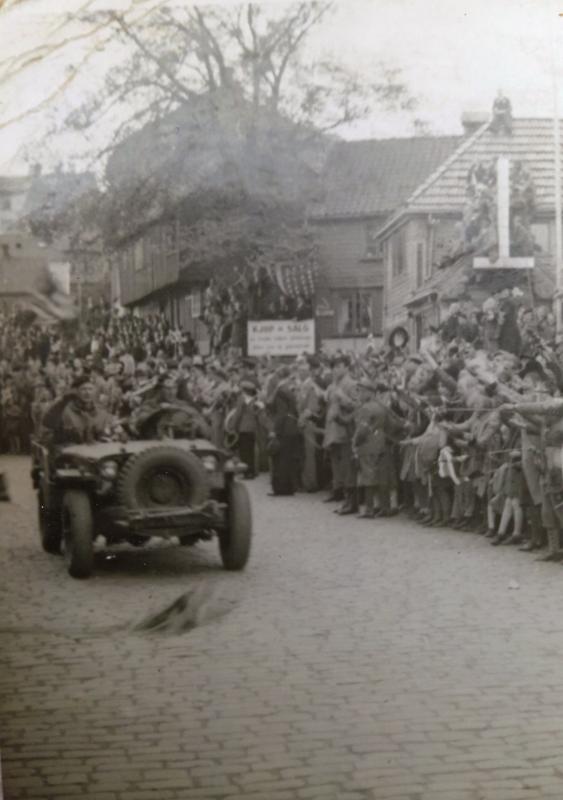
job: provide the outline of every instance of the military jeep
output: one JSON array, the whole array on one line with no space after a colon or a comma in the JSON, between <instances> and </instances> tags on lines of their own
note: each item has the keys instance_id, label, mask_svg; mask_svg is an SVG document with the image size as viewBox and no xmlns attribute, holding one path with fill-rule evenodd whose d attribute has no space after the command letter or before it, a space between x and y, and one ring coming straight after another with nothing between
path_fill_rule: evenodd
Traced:
<instances>
[{"instance_id":1,"label":"military jeep","mask_svg":"<svg viewBox=\"0 0 563 800\"><path fill-rule=\"evenodd\" d=\"M214 446L209 440L190 435L182 425L175 428L168 423L185 417L183 409L161 408L143 422L143 435L160 433L160 437L57 446L44 442L33 442L32 482L37 493L40 540L43 548L47 553L64 555L69 574L75 578L87 578L93 572L96 548L101 540L104 548L126 543L143 548L154 536L182 545L192 545L199 541L217 537L223 566L229 570L242 570L247 562L251 546L252 522L250 502L246 487L237 477L247 468L229 453ZM173 438L179 432L182 438Z\"/></svg>"}]
</instances>

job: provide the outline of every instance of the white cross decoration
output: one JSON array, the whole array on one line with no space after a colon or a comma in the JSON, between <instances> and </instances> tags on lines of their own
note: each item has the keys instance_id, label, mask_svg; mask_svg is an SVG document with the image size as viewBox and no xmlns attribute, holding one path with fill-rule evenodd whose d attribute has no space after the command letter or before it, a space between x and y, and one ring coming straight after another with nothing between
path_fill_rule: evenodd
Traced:
<instances>
[{"instance_id":1,"label":"white cross decoration","mask_svg":"<svg viewBox=\"0 0 563 800\"><path fill-rule=\"evenodd\" d=\"M510 257L510 159L505 156L500 156L497 161L497 229L499 253L497 261L492 263L488 257L475 257L473 263L474 269L485 269L489 268L500 269L533 269L535 261L533 257Z\"/></svg>"}]
</instances>

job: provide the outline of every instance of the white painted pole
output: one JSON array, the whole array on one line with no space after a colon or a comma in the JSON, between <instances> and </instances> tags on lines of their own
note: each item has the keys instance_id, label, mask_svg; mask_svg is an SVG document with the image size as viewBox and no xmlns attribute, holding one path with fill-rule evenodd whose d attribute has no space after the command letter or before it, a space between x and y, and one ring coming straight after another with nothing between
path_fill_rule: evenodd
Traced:
<instances>
[{"instance_id":1,"label":"white painted pole","mask_svg":"<svg viewBox=\"0 0 563 800\"><path fill-rule=\"evenodd\" d=\"M562 326L561 303L560 293L563 287L563 238L562 215L561 180L561 148L558 91L557 63L555 59L556 48L554 48L553 69L553 99L554 111L553 128L554 150L555 208L555 282L556 288L554 313L557 326L557 332L561 333Z\"/></svg>"},{"instance_id":2,"label":"white painted pole","mask_svg":"<svg viewBox=\"0 0 563 800\"><path fill-rule=\"evenodd\" d=\"M504 156L500 156L497 162L497 210L498 232L499 256L501 260L510 258L510 237L509 233L510 219L510 198L509 159Z\"/></svg>"}]
</instances>

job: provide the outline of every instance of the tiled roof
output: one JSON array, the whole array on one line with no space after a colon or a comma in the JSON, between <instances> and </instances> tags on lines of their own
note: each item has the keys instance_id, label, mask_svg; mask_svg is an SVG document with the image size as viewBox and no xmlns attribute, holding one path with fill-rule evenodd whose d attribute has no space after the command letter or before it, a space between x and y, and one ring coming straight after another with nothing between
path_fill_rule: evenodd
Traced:
<instances>
[{"instance_id":1,"label":"tiled roof","mask_svg":"<svg viewBox=\"0 0 563 800\"><path fill-rule=\"evenodd\" d=\"M309 211L313 219L363 217L388 214L405 202L406 198L456 150L463 138L458 136L430 137L421 137L344 141L335 144L328 158L324 173L324 199Z\"/></svg>"},{"instance_id":2,"label":"tiled roof","mask_svg":"<svg viewBox=\"0 0 563 800\"><path fill-rule=\"evenodd\" d=\"M404 210L436 213L449 211L461 212L464 206L467 174L472 164L482 161L490 161L500 156L506 156L513 160L519 160L526 166L534 181L536 192L536 203L538 212L546 211L553 213L555 193L555 152L552 119L515 118L511 135L500 135L492 132L487 123L459 147L457 151L430 176L408 199ZM563 136L561 150L563 156Z\"/></svg>"},{"instance_id":3,"label":"tiled roof","mask_svg":"<svg viewBox=\"0 0 563 800\"><path fill-rule=\"evenodd\" d=\"M30 186L31 180L31 176L0 176L0 194L22 194L26 192Z\"/></svg>"},{"instance_id":4,"label":"tiled roof","mask_svg":"<svg viewBox=\"0 0 563 800\"><path fill-rule=\"evenodd\" d=\"M80 173L62 172L55 172L38 176L33 178L25 201L24 214L27 215L46 210L54 214L63 213L82 195L96 186L96 180L94 174L89 172Z\"/></svg>"}]
</instances>

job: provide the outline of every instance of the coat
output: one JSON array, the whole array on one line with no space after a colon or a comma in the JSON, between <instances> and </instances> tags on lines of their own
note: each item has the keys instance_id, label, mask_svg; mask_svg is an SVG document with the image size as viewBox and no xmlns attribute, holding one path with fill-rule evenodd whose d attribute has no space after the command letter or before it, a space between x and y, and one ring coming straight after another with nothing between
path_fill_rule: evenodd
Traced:
<instances>
[{"instance_id":1,"label":"coat","mask_svg":"<svg viewBox=\"0 0 563 800\"><path fill-rule=\"evenodd\" d=\"M313 378L309 377L298 386L296 394L298 415L300 419L305 415L310 418L319 415L321 408L320 395L321 391L316 385Z\"/></svg>"},{"instance_id":2,"label":"coat","mask_svg":"<svg viewBox=\"0 0 563 800\"><path fill-rule=\"evenodd\" d=\"M345 420L356 407L358 402L357 384L349 375L345 375L340 381L331 383L327 390L327 408L324 439L323 444L324 448L328 448L332 445L349 443L351 439L350 425Z\"/></svg>"},{"instance_id":3,"label":"coat","mask_svg":"<svg viewBox=\"0 0 563 800\"><path fill-rule=\"evenodd\" d=\"M90 443L100 438L104 432L101 426L101 419L98 415L98 409L85 409L74 400L63 397L52 404L47 410L43 418L43 433L53 433L53 443L60 445Z\"/></svg>"},{"instance_id":4,"label":"coat","mask_svg":"<svg viewBox=\"0 0 563 800\"><path fill-rule=\"evenodd\" d=\"M261 413L260 409L256 405L255 399L247 397L241 393L237 400L236 408L232 425L232 429L238 433L251 433L256 434L259 428Z\"/></svg>"},{"instance_id":5,"label":"coat","mask_svg":"<svg viewBox=\"0 0 563 800\"><path fill-rule=\"evenodd\" d=\"M363 404L355 413L355 431L352 444L357 457L358 465L358 482L360 486L375 486L391 488L395 485L396 475L392 437L400 430L401 426L395 415L380 403L374 400Z\"/></svg>"}]
</instances>

